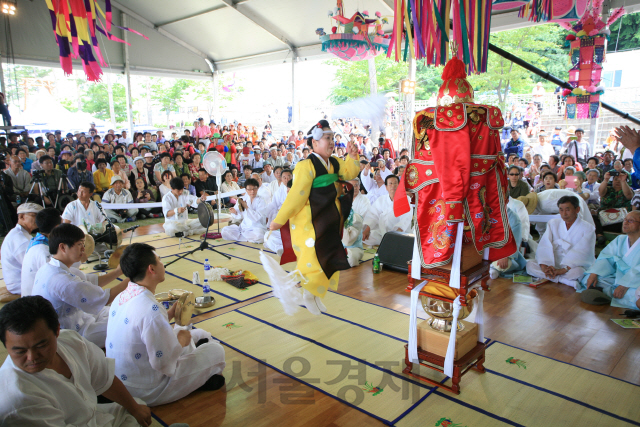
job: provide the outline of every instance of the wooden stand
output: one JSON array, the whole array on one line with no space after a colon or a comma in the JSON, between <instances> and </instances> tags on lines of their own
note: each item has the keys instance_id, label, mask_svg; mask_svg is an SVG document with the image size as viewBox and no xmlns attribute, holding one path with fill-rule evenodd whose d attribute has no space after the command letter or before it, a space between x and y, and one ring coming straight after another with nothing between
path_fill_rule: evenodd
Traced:
<instances>
[{"instance_id":1,"label":"wooden stand","mask_svg":"<svg viewBox=\"0 0 640 427\"><path fill-rule=\"evenodd\" d=\"M435 386L443 388L456 394L460 394L460 388L459 384L462 376L471 369L473 369L481 373L485 372L484 365L486 344L478 342L476 346L465 355L458 360L454 361L453 376L451 379L452 383L450 387L418 374L412 372L413 364L409 359L408 352L408 345L405 345L405 362L406 366L403 371L403 373ZM418 347L419 366L420 365L443 373L445 357L424 351Z\"/></svg>"},{"instance_id":2,"label":"wooden stand","mask_svg":"<svg viewBox=\"0 0 640 427\"><path fill-rule=\"evenodd\" d=\"M408 352L408 343L405 347L405 362L406 366L403 373L419 379L430 384L446 389L456 394L460 393L459 383L462 376L471 368L482 373L486 372L483 366L485 355L486 344L477 342L476 346L454 362L452 385L449 387L420 375L411 372L414 364L409 361ZM472 287L477 287L476 283L480 282L479 287L486 291L490 290L487 284L489 277L490 262L476 257L475 249L472 247L463 249L463 262L461 262L460 286L459 293L461 306L467 306L467 296ZM421 280L426 280L448 284L450 280L451 270L451 264L441 267L421 268ZM426 367L443 373L445 357L425 351L418 347L418 354L419 364ZM408 262L408 278L409 284L405 291L409 292L420 283L411 277L412 262ZM447 302L454 303L451 299L446 298L421 291L419 295ZM465 252L471 254L471 256L465 256Z\"/></svg>"}]
</instances>

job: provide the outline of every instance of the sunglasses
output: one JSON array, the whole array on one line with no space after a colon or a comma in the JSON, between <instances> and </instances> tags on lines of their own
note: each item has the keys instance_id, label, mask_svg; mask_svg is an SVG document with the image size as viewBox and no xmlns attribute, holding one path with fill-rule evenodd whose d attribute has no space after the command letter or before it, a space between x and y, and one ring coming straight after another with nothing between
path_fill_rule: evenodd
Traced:
<instances>
[{"instance_id":1,"label":"sunglasses","mask_svg":"<svg viewBox=\"0 0 640 427\"><path fill-rule=\"evenodd\" d=\"M509 176L519 176L519 173L510 173Z\"/></svg>"}]
</instances>

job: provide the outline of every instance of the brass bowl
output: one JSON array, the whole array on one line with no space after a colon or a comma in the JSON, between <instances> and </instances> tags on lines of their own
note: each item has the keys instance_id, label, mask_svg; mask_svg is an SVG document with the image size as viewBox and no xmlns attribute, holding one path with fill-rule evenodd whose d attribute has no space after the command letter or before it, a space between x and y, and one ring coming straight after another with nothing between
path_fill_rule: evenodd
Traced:
<instances>
[{"instance_id":1,"label":"brass bowl","mask_svg":"<svg viewBox=\"0 0 640 427\"><path fill-rule=\"evenodd\" d=\"M431 318L427 321L432 329L444 332L450 332L452 328L453 312L453 302L448 302L422 295L421 300L423 308ZM461 306L459 313L457 325L458 331L462 331L465 327L460 321L468 317L473 311L478 293L474 288L467 295L467 306Z\"/></svg>"}]
</instances>

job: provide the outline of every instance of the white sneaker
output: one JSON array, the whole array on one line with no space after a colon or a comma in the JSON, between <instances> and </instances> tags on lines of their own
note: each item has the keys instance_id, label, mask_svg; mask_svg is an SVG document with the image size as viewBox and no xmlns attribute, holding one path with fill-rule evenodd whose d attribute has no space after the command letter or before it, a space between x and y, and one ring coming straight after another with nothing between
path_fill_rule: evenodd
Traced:
<instances>
[{"instance_id":1,"label":"white sneaker","mask_svg":"<svg viewBox=\"0 0 640 427\"><path fill-rule=\"evenodd\" d=\"M490 273L489 275L491 279L495 279L499 277L500 276L500 272L496 269L492 268L490 268Z\"/></svg>"},{"instance_id":2,"label":"white sneaker","mask_svg":"<svg viewBox=\"0 0 640 427\"><path fill-rule=\"evenodd\" d=\"M305 289L303 293L303 298L304 304L309 311L313 314L318 316L321 315L321 311L317 304L315 296L307 290Z\"/></svg>"}]
</instances>

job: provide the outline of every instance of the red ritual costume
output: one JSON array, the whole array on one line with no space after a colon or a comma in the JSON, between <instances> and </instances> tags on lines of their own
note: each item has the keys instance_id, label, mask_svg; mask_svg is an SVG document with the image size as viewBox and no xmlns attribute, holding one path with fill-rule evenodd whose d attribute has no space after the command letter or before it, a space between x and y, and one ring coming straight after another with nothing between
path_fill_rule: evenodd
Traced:
<instances>
[{"instance_id":1,"label":"red ritual costume","mask_svg":"<svg viewBox=\"0 0 640 427\"><path fill-rule=\"evenodd\" d=\"M442 266L451 262L453 256L458 223L464 221L464 243L473 243L479 254L489 247L488 261L495 261L515 253L516 247L509 225L506 212L509 195L504 154L501 152L500 131L504 124L500 108L473 103L473 89L466 79L466 74L463 62L456 58L447 63L443 72L443 83L439 91L436 108L431 107L417 113L414 119L415 155L407 167L395 198L394 209L396 217L410 210L404 191L414 194L417 208L415 232L423 268Z\"/></svg>"}]
</instances>

